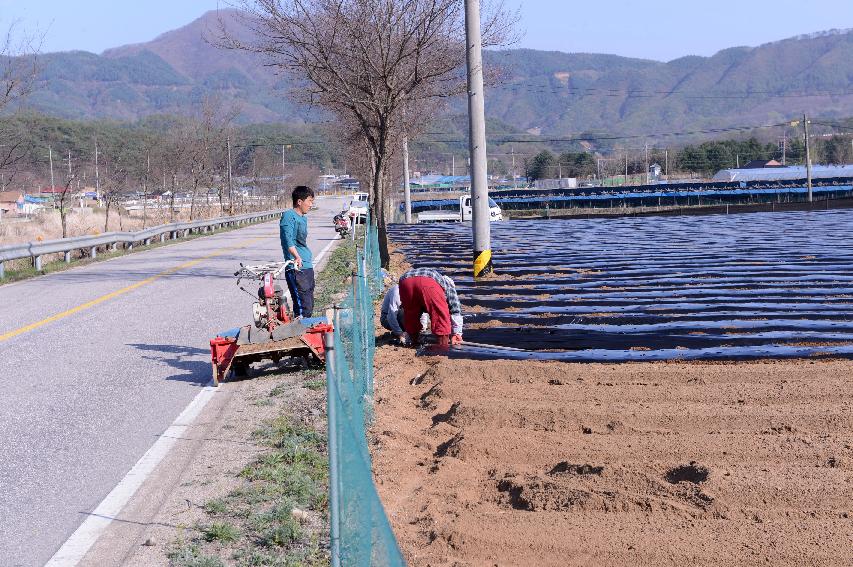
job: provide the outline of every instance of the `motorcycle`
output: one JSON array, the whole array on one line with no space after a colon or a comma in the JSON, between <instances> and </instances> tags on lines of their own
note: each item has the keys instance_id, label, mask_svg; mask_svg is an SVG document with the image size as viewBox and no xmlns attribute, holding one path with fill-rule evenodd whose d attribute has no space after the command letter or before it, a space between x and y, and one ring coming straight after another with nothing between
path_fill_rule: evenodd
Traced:
<instances>
[{"instance_id":1,"label":"motorcycle","mask_svg":"<svg viewBox=\"0 0 853 567\"><path fill-rule=\"evenodd\" d=\"M336 215L333 220L335 231L339 234L342 239L346 238L349 235L351 228L349 217L343 212Z\"/></svg>"}]
</instances>

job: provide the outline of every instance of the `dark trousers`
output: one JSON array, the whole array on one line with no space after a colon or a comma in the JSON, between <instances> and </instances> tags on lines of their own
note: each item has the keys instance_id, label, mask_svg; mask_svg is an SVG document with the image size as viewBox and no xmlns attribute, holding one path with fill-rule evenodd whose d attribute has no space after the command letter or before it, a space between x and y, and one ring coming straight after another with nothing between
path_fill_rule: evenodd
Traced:
<instances>
[{"instance_id":1,"label":"dark trousers","mask_svg":"<svg viewBox=\"0 0 853 567\"><path fill-rule=\"evenodd\" d=\"M313 268L298 270L290 270L286 271L285 276L292 301L294 314L295 317L303 317L308 318L312 316L314 304L314 297L315 281Z\"/></svg>"}]
</instances>

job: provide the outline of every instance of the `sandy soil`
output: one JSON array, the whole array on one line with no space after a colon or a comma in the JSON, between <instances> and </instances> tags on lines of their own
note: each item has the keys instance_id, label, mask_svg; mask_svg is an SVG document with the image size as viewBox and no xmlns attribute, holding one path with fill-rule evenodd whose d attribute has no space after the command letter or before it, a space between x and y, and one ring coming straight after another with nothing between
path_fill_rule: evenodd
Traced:
<instances>
[{"instance_id":1,"label":"sandy soil","mask_svg":"<svg viewBox=\"0 0 853 567\"><path fill-rule=\"evenodd\" d=\"M577 364L499 361L480 362L415 357L411 350L387 346L377 349L376 420L372 432L375 481L409 565L852 565L853 553L853 361L779 361L734 364L696 363Z\"/></svg>"}]
</instances>

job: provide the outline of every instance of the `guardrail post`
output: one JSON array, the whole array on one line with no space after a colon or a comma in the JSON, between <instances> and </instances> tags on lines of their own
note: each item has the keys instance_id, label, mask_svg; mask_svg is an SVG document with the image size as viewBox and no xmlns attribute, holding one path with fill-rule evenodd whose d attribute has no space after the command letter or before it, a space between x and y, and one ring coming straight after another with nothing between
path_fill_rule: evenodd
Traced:
<instances>
[{"instance_id":1,"label":"guardrail post","mask_svg":"<svg viewBox=\"0 0 853 567\"><path fill-rule=\"evenodd\" d=\"M97 246L93 246L90 250L90 257L93 259L97 258Z\"/></svg>"},{"instance_id":2,"label":"guardrail post","mask_svg":"<svg viewBox=\"0 0 853 567\"><path fill-rule=\"evenodd\" d=\"M66 251L64 255L63 253L63 260L64 258L66 264L70 264L71 262L71 253L70 251Z\"/></svg>"},{"instance_id":3,"label":"guardrail post","mask_svg":"<svg viewBox=\"0 0 853 567\"><path fill-rule=\"evenodd\" d=\"M128 244L127 242L126 249L128 251L132 251L134 242L129 242Z\"/></svg>"},{"instance_id":4,"label":"guardrail post","mask_svg":"<svg viewBox=\"0 0 853 567\"><path fill-rule=\"evenodd\" d=\"M144 241L144 245L146 246L150 245L151 241L151 239L145 239Z\"/></svg>"},{"instance_id":5,"label":"guardrail post","mask_svg":"<svg viewBox=\"0 0 853 567\"><path fill-rule=\"evenodd\" d=\"M160 234L159 239L161 243L165 242L165 233L161 233L163 234Z\"/></svg>"},{"instance_id":6,"label":"guardrail post","mask_svg":"<svg viewBox=\"0 0 853 567\"><path fill-rule=\"evenodd\" d=\"M172 231L170 235L170 239L173 240L177 239L177 231Z\"/></svg>"},{"instance_id":7,"label":"guardrail post","mask_svg":"<svg viewBox=\"0 0 853 567\"><path fill-rule=\"evenodd\" d=\"M0 262L0 279L2 279L5 277L4 264L3 262Z\"/></svg>"},{"instance_id":8,"label":"guardrail post","mask_svg":"<svg viewBox=\"0 0 853 567\"><path fill-rule=\"evenodd\" d=\"M37 255L33 257L33 265L36 271L41 271L42 269L42 260L40 255Z\"/></svg>"}]
</instances>

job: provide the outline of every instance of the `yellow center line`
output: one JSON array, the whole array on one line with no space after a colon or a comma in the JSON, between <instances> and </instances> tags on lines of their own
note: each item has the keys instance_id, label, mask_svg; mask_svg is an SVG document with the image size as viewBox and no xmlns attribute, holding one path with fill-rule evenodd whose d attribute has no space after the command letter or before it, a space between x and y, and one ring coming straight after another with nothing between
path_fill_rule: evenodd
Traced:
<instances>
[{"instance_id":1,"label":"yellow center line","mask_svg":"<svg viewBox=\"0 0 853 567\"><path fill-rule=\"evenodd\" d=\"M184 269L190 268L210 259L238 249L244 248L259 240L273 237L265 236L248 239L241 244L221 249L215 252L170 268L155 275L72 308L28 325L0 335L0 343L43 326L60 320L130 292L143 286Z\"/></svg>"}]
</instances>

